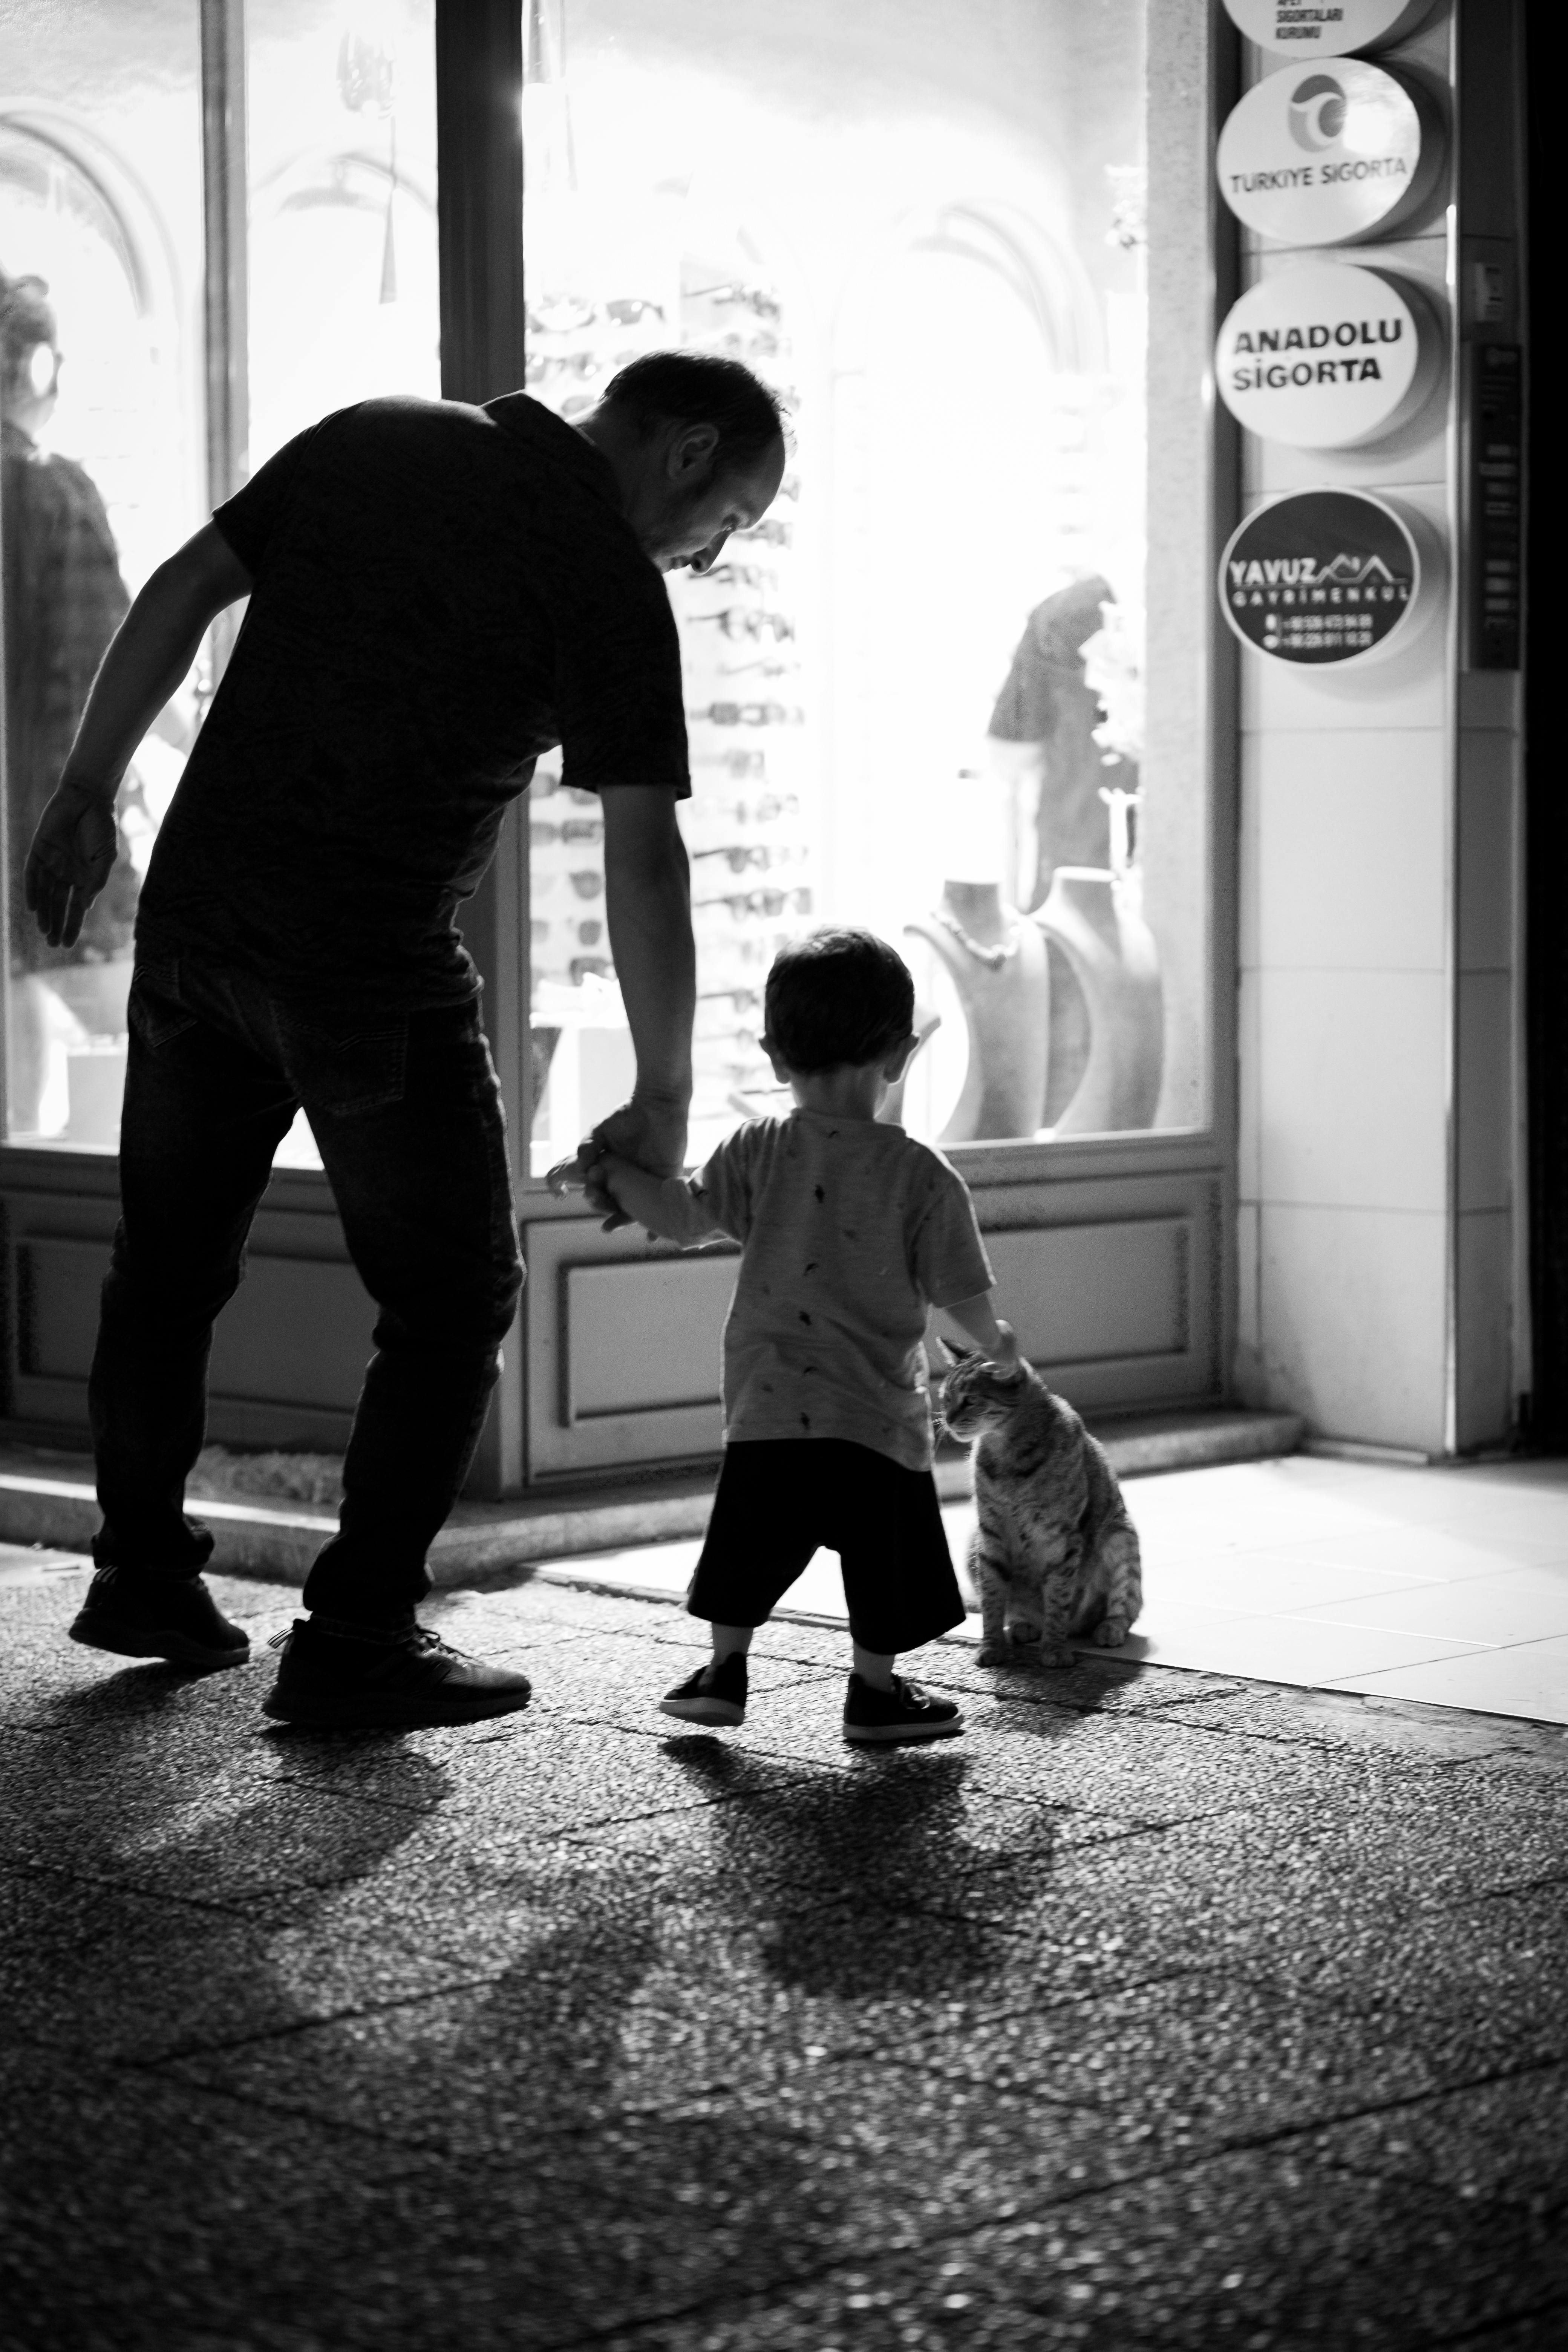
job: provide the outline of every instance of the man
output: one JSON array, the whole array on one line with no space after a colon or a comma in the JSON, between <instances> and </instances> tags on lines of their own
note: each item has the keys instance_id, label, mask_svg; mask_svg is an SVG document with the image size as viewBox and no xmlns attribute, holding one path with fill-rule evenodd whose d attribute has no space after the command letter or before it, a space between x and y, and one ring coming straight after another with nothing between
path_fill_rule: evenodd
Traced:
<instances>
[{"instance_id":1,"label":"man","mask_svg":"<svg viewBox=\"0 0 1568 2352\"><path fill-rule=\"evenodd\" d=\"M731 531L756 522L778 491L785 454L773 395L736 362L667 352L633 362L574 427L521 394L485 405L378 400L331 416L283 449L148 582L109 651L27 865L27 900L49 940L70 942L114 860L114 789L145 730L184 675L214 615L248 594L246 622L157 843L140 906L121 1157L122 1204L89 1391L101 1510L95 1579L72 1634L93 1646L216 1668L245 1661L246 1635L220 1616L198 1574L212 1539L183 1516L184 1484L204 1438L205 1372L213 1318L237 1287L245 1240L277 1147L301 1103L310 1118L355 1263L381 1312L344 1465L341 1529L312 1567L267 1711L317 1726L458 1722L524 1705L527 1678L459 1655L416 1622L428 1549L470 1465L521 1280L500 1097L454 913L489 864L506 804L526 788L537 753L560 740L568 782L599 792L604 812L608 929L637 1059L634 1095L585 1143L668 1173L683 1160L695 985L688 878L675 805L689 791L679 644L660 572L712 565Z\"/></svg>"}]
</instances>

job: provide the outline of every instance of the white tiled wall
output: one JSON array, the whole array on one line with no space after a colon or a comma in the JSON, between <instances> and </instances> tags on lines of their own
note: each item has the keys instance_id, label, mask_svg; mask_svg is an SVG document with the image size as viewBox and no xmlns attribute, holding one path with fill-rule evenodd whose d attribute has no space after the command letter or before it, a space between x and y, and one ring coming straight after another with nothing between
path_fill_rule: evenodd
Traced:
<instances>
[{"instance_id":1,"label":"white tiled wall","mask_svg":"<svg viewBox=\"0 0 1568 2352\"><path fill-rule=\"evenodd\" d=\"M1244 654L1242 687L1237 1389L1249 1402L1300 1410L1317 1433L1436 1454L1504 1436L1517 1384L1512 1213L1517 1151L1513 838L1517 717L1503 678L1468 679L1460 708L1445 612L1407 650L1387 662L1332 677ZM1243 436L1244 506L1288 488L1336 484L1385 491L1434 523L1453 563L1456 527L1449 480L1452 425L1446 384L1397 437L1370 449L1335 454L1286 449ZM1393 268L1420 281L1447 318L1447 237L1436 205L1407 240L1343 250L1337 258ZM1304 255L1254 249L1244 265L1247 282L1289 268ZM1446 35L1440 12L1418 40L1424 66L1441 74Z\"/></svg>"}]
</instances>

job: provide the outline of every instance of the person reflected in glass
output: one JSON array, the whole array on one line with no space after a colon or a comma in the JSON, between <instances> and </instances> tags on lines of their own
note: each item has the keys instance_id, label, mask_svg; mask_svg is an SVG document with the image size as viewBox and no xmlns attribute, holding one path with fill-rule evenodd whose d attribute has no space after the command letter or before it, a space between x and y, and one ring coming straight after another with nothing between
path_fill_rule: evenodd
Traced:
<instances>
[{"instance_id":1,"label":"person reflected in glass","mask_svg":"<svg viewBox=\"0 0 1568 2352\"><path fill-rule=\"evenodd\" d=\"M662 573L711 569L731 531L755 524L778 492L786 454L777 399L739 362L673 352L633 362L575 426L521 392L480 405L395 398L343 409L294 438L148 580L110 648L26 864L26 899L51 945L71 947L115 864L114 793L145 731L187 673L211 620L247 595L246 620L155 843L139 908L120 1160L121 1204L89 1391L100 1505L96 1575L71 1633L89 1646L219 1669L246 1662L247 1636L219 1612L199 1575L213 1539L183 1516L184 1483L205 1437L205 1371L214 1319L238 1285L247 1235L280 1143L301 1106L310 1119L353 1260L380 1311L344 1462L341 1529L312 1566L265 1711L318 1727L461 1723L525 1705L528 1677L450 1650L415 1614L432 1583L426 1557L472 1465L522 1280L500 1090L479 1013L479 975L456 924L541 753L562 745L563 789L596 798L604 829L603 909L637 1061L634 1091L581 1145L577 1164L595 1206L626 1223L594 1171L610 1150L661 1176L684 1161L696 989L689 867L676 817L689 783L679 638Z\"/></svg>"},{"instance_id":2,"label":"person reflected in glass","mask_svg":"<svg viewBox=\"0 0 1568 2352\"><path fill-rule=\"evenodd\" d=\"M1109 816L1101 788L1136 780L1115 773L1093 731L1105 718L1098 698L1087 681L1082 648L1103 626L1102 606L1115 600L1110 583L1100 573L1088 573L1052 593L1031 611L989 723L986 746L989 767L1011 787L1018 846L1015 886L1018 907L1028 912L1043 905L1058 866L1108 868L1110 862Z\"/></svg>"},{"instance_id":3,"label":"person reflected in glass","mask_svg":"<svg viewBox=\"0 0 1568 2352\"><path fill-rule=\"evenodd\" d=\"M122 991L107 973L97 985L83 968L122 963L130 954L139 885L124 830L115 821L114 853L106 882L72 941L49 942L26 909L23 879L27 851L41 814L58 783L93 678L130 603L102 497L82 466L39 445L56 407L60 365L56 318L43 278L8 276L0 268L0 520L5 567L5 651L10 977L7 1066L10 1132L18 1138L64 1128L63 1043L103 1028L122 1028Z\"/></svg>"}]
</instances>

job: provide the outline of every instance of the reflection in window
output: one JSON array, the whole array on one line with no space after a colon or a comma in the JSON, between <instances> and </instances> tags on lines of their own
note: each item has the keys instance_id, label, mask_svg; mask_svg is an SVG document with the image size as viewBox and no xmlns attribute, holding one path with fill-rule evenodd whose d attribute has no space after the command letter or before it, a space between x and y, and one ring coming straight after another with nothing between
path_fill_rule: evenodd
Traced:
<instances>
[{"instance_id":1,"label":"reflection in window","mask_svg":"<svg viewBox=\"0 0 1568 2352\"><path fill-rule=\"evenodd\" d=\"M17 98L0 116L0 335L5 366L0 532L5 551L7 924L6 1131L11 1139L111 1150L118 1139L136 892L214 681L215 641L140 749L120 797L121 861L73 950L49 950L21 902L21 871L37 816L52 791L100 657L128 602L153 569L206 518L210 477L202 394L205 356L190 329L204 310L199 9L148 12L111 0L78 0L0 24L0 87ZM226 291L228 333L241 353L251 466L332 409L383 393L438 393L433 0L247 0L243 147L214 165L246 169L250 205L247 268ZM281 1165L321 1165L302 1117L278 1155ZM247 471L240 431L234 482Z\"/></svg>"},{"instance_id":2,"label":"reflection in window","mask_svg":"<svg viewBox=\"0 0 1568 2352\"><path fill-rule=\"evenodd\" d=\"M707 13L673 6L652 21L616 0L528 0L524 111L530 390L568 418L588 406L635 352L677 345L740 356L781 391L794 432L785 494L708 577L670 580L682 643L695 793L681 814L691 858L700 976L691 1156L700 1158L739 1117L778 1101L760 1041L763 980L781 941L824 920L869 924L909 955L931 1039L912 1067L900 1113L913 1132L953 1143L1152 1125L1163 1050L1158 926L1203 913L1144 907L1139 852L1143 498L1142 235L1142 9L1136 0L1085 14L1033 1L914 18L893 0L813 15L784 41L777 10L731 0L721 53ZM624 1093L631 1053L608 960L594 805L546 761L532 792L534 1170L549 1165Z\"/></svg>"},{"instance_id":3,"label":"reflection in window","mask_svg":"<svg viewBox=\"0 0 1568 2352\"><path fill-rule=\"evenodd\" d=\"M195 237L160 236L156 198L200 206L195 42L159 40L157 58L138 59L129 27L91 8L7 29L4 44L5 87L42 101L0 120L0 535L4 544L7 995L5 1037L6 1134L108 1150L117 1141L135 904L157 826L177 784L195 714L187 695L161 713L119 795L119 861L73 948L50 948L22 902L22 870L37 817L52 793L98 664L135 587L194 520L190 384L181 346L180 261L195 262ZM98 74L114 89L117 140L111 143L89 64L99 35Z\"/></svg>"}]
</instances>

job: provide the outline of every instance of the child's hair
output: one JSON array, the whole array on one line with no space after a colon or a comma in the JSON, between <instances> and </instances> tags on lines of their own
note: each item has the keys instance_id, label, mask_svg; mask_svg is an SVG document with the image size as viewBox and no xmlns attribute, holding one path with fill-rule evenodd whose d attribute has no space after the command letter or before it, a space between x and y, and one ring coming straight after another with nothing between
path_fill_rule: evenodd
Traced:
<instances>
[{"instance_id":1,"label":"child's hair","mask_svg":"<svg viewBox=\"0 0 1568 2352\"><path fill-rule=\"evenodd\" d=\"M847 928L821 929L783 948L772 964L765 988L765 1023L768 1038L784 1066L805 1076L846 1066L862 1066L884 1059L913 1032L914 988L909 969L893 947L867 930Z\"/></svg>"}]
</instances>

